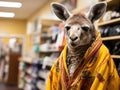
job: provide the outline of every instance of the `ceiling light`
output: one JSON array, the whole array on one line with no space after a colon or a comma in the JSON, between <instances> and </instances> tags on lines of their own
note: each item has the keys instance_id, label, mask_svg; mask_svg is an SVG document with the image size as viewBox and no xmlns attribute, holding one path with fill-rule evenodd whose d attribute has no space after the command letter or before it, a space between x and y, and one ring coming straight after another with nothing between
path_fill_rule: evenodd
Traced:
<instances>
[{"instance_id":1,"label":"ceiling light","mask_svg":"<svg viewBox=\"0 0 120 90\"><path fill-rule=\"evenodd\" d=\"M6 17L11 18L15 16L15 13L9 12L0 12L0 17Z\"/></svg>"},{"instance_id":2,"label":"ceiling light","mask_svg":"<svg viewBox=\"0 0 120 90\"><path fill-rule=\"evenodd\" d=\"M0 1L0 7L7 7L16 8L20 8L22 5L22 3L18 2L10 2Z\"/></svg>"}]
</instances>

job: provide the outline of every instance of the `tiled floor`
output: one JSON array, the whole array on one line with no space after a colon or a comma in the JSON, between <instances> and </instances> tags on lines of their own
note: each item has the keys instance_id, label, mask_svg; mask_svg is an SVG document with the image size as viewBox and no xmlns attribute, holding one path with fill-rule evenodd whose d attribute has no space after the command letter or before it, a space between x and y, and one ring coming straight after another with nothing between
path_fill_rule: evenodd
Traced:
<instances>
[{"instance_id":1,"label":"tiled floor","mask_svg":"<svg viewBox=\"0 0 120 90\"><path fill-rule=\"evenodd\" d=\"M1 83L0 84L0 90L20 90L16 87L18 86L12 85L8 85Z\"/></svg>"}]
</instances>

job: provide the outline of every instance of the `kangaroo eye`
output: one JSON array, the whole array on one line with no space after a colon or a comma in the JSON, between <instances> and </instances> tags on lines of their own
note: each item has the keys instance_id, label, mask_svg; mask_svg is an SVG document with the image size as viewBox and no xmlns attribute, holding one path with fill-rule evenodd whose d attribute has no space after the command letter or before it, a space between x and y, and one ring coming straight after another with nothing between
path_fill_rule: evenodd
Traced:
<instances>
[{"instance_id":1,"label":"kangaroo eye","mask_svg":"<svg viewBox=\"0 0 120 90\"><path fill-rule=\"evenodd\" d=\"M80 28L77 29L80 30Z\"/></svg>"},{"instance_id":2,"label":"kangaroo eye","mask_svg":"<svg viewBox=\"0 0 120 90\"><path fill-rule=\"evenodd\" d=\"M65 28L67 31L70 30L71 27L69 26L65 26Z\"/></svg>"},{"instance_id":3,"label":"kangaroo eye","mask_svg":"<svg viewBox=\"0 0 120 90\"><path fill-rule=\"evenodd\" d=\"M81 26L82 30L86 31L86 32L90 29L89 26L82 26L82 28Z\"/></svg>"}]
</instances>

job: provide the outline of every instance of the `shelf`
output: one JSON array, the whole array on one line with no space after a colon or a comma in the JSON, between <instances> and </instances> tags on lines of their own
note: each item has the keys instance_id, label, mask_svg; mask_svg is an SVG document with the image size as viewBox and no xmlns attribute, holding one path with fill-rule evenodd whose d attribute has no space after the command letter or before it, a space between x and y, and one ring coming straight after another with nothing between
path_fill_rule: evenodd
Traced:
<instances>
[{"instance_id":1,"label":"shelf","mask_svg":"<svg viewBox=\"0 0 120 90\"><path fill-rule=\"evenodd\" d=\"M73 15L74 14L81 12L82 13L86 13L90 7L89 6L87 7L82 8L78 7L70 11ZM106 0L104 1L108 4L107 5L113 1L111 0ZM95 2L101 2L101 0L95 0Z\"/></svg>"},{"instance_id":2,"label":"shelf","mask_svg":"<svg viewBox=\"0 0 120 90\"><path fill-rule=\"evenodd\" d=\"M43 26L51 26L52 25L61 23L61 21L60 20L56 20L44 19L45 20L41 20L42 27Z\"/></svg>"},{"instance_id":3,"label":"shelf","mask_svg":"<svg viewBox=\"0 0 120 90\"><path fill-rule=\"evenodd\" d=\"M106 2L108 3L112 1L113 0L107 0Z\"/></svg>"},{"instance_id":4,"label":"shelf","mask_svg":"<svg viewBox=\"0 0 120 90\"><path fill-rule=\"evenodd\" d=\"M111 55L113 59L114 58L120 59L120 55Z\"/></svg>"},{"instance_id":5,"label":"shelf","mask_svg":"<svg viewBox=\"0 0 120 90\"><path fill-rule=\"evenodd\" d=\"M106 21L99 23L98 22L98 27L105 25L112 24L118 22L120 22L120 18L115 18L117 19L111 19L113 20Z\"/></svg>"},{"instance_id":6,"label":"shelf","mask_svg":"<svg viewBox=\"0 0 120 90\"><path fill-rule=\"evenodd\" d=\"M50 50L46 51L40 51L40 53L60 53L62 51L54 50Z\"/></svg>"},{"instance_id":7,"label":"shelf","mask_svg":"<svg viewBox=\"0 0 120 90\"><path fill-rule=\"evenodd\" d=\"M115 40L120 39L120 36L112 36L108 37L103 37L102 40L104 41L111 40Z\"/></svg>"},{"instance_id":8,"label":"shelf","mask_svg":"<svg viewBox=\"0 0 120 90\"><path fill-rule=\"evenodd\" d=\"M40 71L39 71L38 75L39 77L45 79L46 81L49 73L49 70L42 70Z\"/></svg>"},{"instance_id":9,"label":"shelf","mask_svg":"<svg viewBox=\"0 0 120 90\"><path fill-rule=\"evenodd\" d=\"M113 0L104 0L108 3L112 1ZM94 0L97 2L101 2L101 0Z\"/></svg>"},{"instance_id":10,"label":"shelf","mask_svg":"<svg viewBox=\"0 0 120 90\"><path fill-rule=\"evenodd\" d=\"M40 90L45 90L45 85L46 85L45 81L43 81L39 80L36 85L36 87Z\"/></svg>"},{"instance_id":11,"label":"shelf","mask_svg":"<svg viewBox=\"0 0 120 90\"><path fill-rule=\"evenodd\" d=\"M40 34L40 32L35 32L34 31L33 36L39 36Z\"/></svg>"},{"instance_id":12,"label":"shelf","mask_svg":"<svg viewBox=\"0 0 120 90\"><path fill-rule=\"evenodd\" d=\"M41 33L41 38L44 39L51 39L52 37L52 35L42 34Z\"/></svg>"},{"instance_id":13,"label":"shelf","mask_svg":"<svg viewBox=\"0 0 120 90\"><path fill-rule=\"evenodd\" d=\"M107 0L107 4L109 9L111 9L111 6L114 6L119 5L120 1L120 0Z\"/></svg>"},{"instance_id":14,"label":"shelf","mask_svg":"<svg viewBox=\"0 0 120 90\"><path fill-rule=\"evenodd\" d=\"M19 58L20 63L21 62L25 62L30 64L34 61L33 60L32 58L23 57Z\"/></svg>"}]
</instances>

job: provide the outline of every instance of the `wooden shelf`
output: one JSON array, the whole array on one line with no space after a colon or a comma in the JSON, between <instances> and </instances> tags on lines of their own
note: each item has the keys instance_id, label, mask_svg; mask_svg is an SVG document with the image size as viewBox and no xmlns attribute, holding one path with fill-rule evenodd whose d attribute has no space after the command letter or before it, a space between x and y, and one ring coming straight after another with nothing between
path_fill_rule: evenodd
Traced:
<instances>
[{"instance_id":1,"label":"wooden shelf","mask_svg":"<svg viewBox=\"0 0 120 90\"><path fill-rule=\"evenodd\" d=\"M19 60L21 62L25 62L30 64L34 61L33 60L32 58L20 57Z\"/></svg>"},{"instance_id":2,"label":"wooden shelf","mask_svg":"<svg viewBox=\"0 0 120 90\"><path fill-rule=\"evenodd\" d=\"M40 53L60 53L62 51L54 50L50 50L46 51L40 51Z\"/></svg>"},{"instance_id":3,"label":"wooden shelf","mask_svg":"<svg viewBox=\"0 0 120 90\"><path fill-rule=\"evenodd\" d=\"M106 2L108 3L112 1L113 0L107 0Z\"/></svg>"},{"instance_id":4,"label":"wooden shelf","mask_svg":"<svg viewBox=\"0 0 120 90\"><path fill-rule=\"evenodd\" d=\"M115 40L120 39L120 36L112 36L108 37L103 37L102 40L104 41L111 40Z\"/></svg>"},{"instance_id":5,"label":"wooden shelf","mask_svg":"<svg viewBox=\"0 0 120 90\"><path fill-rule=\"evenodd\" d=\"M52 35L46 35L48 34L44 35L46 34L41 34L41 38L44 39L51 39L52 37Z\"/></svg>"},{"instance_id":6,"label":"wooden shelf","mask_svg":"<svg viewBox=\"0 0 120 90\"><path fill-rule=\"evenodd\" d=\"M109 9L111 9L111 6L114 6L119 5L120 1L120 0L108 0L107 3Z\"/></svg>"},{"instance_id":7,"label":"wooden shelf","mask_svg":"<svg viewBox=\"0 0 120 90\"><path fill-rule=\"evenodd\" d=\"M112 58L115 58L120 59L120 55L112 55Z\"/></svg>"},{"instance_id":8,"label":"wooden shelf","mask_svg":"<svg viewBox=\"0 0 120 90\"><path fill-rule=\"evenodd\" d=\"M49 19L43 19L45 20L41 20L42 27L43 26L52 26L52 25L61 23L63 21L57 20L49 20L51 19L47 20Z\"/></svg>"},{"instance_id":9,"label":"wooden shelf","mask_svg":"<svg viewBox=\"0 0 120 90\"><path fill-rule=\"evenodd\" d=\"M118 22L120 22L120 18L115 18L117 19L113 19L108 21L98 23L98 27L105 25L112 24Z\"/></svg>"},{"instance_id":10,"label":"wooden shelf","mask_svg":"<svg viewBox=\"0 0 120 90\"><path fill-rule=\"evenodd\" d=\"M113 0L104 0L108 3L112 1ZM95 0L96 2L100 2L102 0Z\"/></svg>"}]
</instances>

